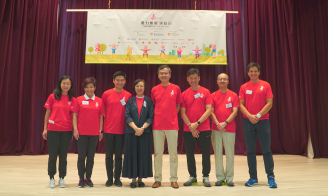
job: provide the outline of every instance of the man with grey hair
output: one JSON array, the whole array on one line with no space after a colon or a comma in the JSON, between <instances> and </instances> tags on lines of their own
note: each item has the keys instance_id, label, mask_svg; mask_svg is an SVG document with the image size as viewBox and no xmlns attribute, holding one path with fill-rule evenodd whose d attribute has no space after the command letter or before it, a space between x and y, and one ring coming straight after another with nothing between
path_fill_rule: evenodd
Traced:
<instances>
[{"instance_id":1,"label":"man with grey hair","mask_svg":"<svg viewBox=\"0 0 328 196\"><path fill-rule=\"evenodd\" d=\"M180 87L169 82L169 80L171 77L171 68L167 65L161 65L157 71L158 77L161 82L162 83L154 87L151 91L151 97L155 106L154 111L153 129L154 153L154 157L155 181L152 187L157 188L161 186L162 176L162 159L163 155L165 138L167 139L168 148L170 157L170 175L171 187L176 188L180 188L177 182L178 178L177 176L178 160L177 152L178 132L179 127L178 124L178 118L177 114L180 109L180 104L182 103Z\"/></svg>"}]
</instances>

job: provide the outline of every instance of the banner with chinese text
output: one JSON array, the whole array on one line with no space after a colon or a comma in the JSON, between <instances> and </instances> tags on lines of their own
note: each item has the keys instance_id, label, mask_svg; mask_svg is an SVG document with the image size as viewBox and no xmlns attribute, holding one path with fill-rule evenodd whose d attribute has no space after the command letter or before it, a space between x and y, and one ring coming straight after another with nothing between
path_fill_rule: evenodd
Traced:
<instances>
[{"instance_id":1,"label":"banner with chinese text","mask_svg":"<svg viewBox=\"0 0 328 196\"><path fill-rule=\"evenodd\" d=\"M96 10L94 11L88 11L87 32L85 63L116 64L178 64L227 65L226 42L226 12L212 11L152 10Z\"/></svg>"}]
</instances>

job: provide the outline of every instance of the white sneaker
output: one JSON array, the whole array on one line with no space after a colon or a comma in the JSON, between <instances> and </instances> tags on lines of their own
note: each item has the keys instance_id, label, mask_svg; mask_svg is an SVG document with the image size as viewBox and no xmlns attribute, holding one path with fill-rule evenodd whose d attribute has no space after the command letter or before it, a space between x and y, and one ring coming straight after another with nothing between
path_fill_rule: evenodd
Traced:
<instances>
[{"instance_id":1,"label":"white sneaker","mask_svg":"<svg viewBox=\"0 0 328 196\"><path fill-rule=\"evenodd\" d=\"M209 177L203 177L203 185L206 187L211 187L211 184L209 180Z\"/></svg>"},{"instance_id":2,"label":"white sneaker","mask_svg":"<svg viewBox=\"0 0 328 196\"><path fill-rule=\"evenodd\" d=\"M230 179L227 183L227 185L231 187L235 186L234 182L231 180Z\"/></svg>"},{"instance_id":3,"label":"white sneaker","mask_svg":"<svg viewBox=\"0 0 328 196\"><path fill-rule=\"evenodd\" d=\"M65 188L66 186L66 184L63 178L60 178L59 183L59 187L61 188Z\"/></svg>"},{"instance_id":4,"label":"white sneaker","mask_svg":"<svg viewBox=\"0 0 328 196\"><path fill-rule=\"evenodd\" d=\"M50 179L48 187L51 188L55 188L55 181L52 177L52 179Z\"/></svg>"}]
</instances>

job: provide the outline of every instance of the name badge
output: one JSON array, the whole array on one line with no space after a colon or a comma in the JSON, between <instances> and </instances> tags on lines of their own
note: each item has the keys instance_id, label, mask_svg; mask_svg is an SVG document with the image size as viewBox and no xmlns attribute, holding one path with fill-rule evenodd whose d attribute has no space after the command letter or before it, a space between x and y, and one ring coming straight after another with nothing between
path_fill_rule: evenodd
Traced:
<instances>
[{"instance_id":1,"label":"name badge","mask_svg":"<svg viewBox=\"0 0 328 196\"><path fill-rule=\"evenodd\" d=\"M89 105L89 101L82 101L82 105Z\"/></svg>"},{"instance_id":2,"label":"name badge","mask_svg":"<svg viewBox=\"0 0 328 196\"><path fill-rule=\"evenodd\" d=\"M47 121L51 124L55 124L53 120L49 120Z\"/></svg>"},{"instance_id":3,"label":"name badge","mask_svg":"<svg viewBox=\"0 0 328 196\"><path fill-rule=\"evenodd\" d=\"M198 93L194 95L195 99L196 99L200 97L200 93Z\"/></svg>"},{"instance_id":4,"label":"name badge","mask_svg":"<svg viewBox=\"0 0 328 196\"><path fill-rule=\"evenodd\" d=\"M122 106L126 105L126 103L124 99L120 100L120 101L122 105Z\"/></svg>"},{"instance_id":5,"label":"name badge","mask_svg":"<svg viewBox=\"0 0 328 196\"><path fill-rule=\"evenodd\" d=\"M143 104L144 107L146 107L146 101L144 101Z\"/></svg>"},{"instance_id":6,"label":"name badge","mask_svg":"<svg viewBox=\"0 0 328 196\"><path fill-rule=\"evenodd\" d=\"M247 94L252 94L252 91L251 90L247 90L246 93Z\"/></svg>"},{"instance_id":7,"label":"name badge","mask_svg":"<svg viewBox=\"0 0 328 196\"><path fill-rule=\"evenodd\" d=\"M231 108L232 107L232 103L228 103L230 104L226 104L226 108Z\"/></svg>"}]
</instances>

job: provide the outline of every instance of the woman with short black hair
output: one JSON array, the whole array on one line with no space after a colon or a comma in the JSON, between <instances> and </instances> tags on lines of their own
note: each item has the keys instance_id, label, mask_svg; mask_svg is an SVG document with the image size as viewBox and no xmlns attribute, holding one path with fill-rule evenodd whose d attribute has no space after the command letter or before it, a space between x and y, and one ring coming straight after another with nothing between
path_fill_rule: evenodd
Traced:
<instances>
[{"instance_id":1,"label":"woman with short black hair","mask_svg":"<svg viewBox=\"0 0 328 196\"><path fill-rule=\"evenodd\" d=\"M94 92L96 89L96 82L95 78L91 77L84 80L83 85L85 92L83 96L78 97L71 109L73 113L73 118L74 136L77 141L78 155L78 162L77 160L79 180L78 187L83 188L86 186L93 187L93 182L91 181L91 177L94 163L94 159L98 138L100 142L103 137L103 114L105 113L101 98L95 96Z\"/></svg>"},{"instance_id":2,"label":"woman with short black hair","mask_svg":"<svg viewBox=\"0 0 328 196\"><path fill-rule=\"evenodd\" d=\"M142 182L142 178L153 177L152 168L151 134L152 130L151 125L153 121L154 108L152 100L148 97L143 95L146 89L146 85L145 80L139 79L134 82L133 87L137 95L127 101L125 111L125 117L127 125L125 126L125 132L124 158L122 176L131 179L130 188L143 187L146 185ZM138 181L136 180L138 177Z\"/></svg>"}]
</instances>

